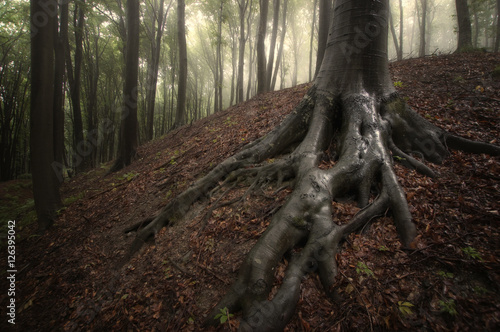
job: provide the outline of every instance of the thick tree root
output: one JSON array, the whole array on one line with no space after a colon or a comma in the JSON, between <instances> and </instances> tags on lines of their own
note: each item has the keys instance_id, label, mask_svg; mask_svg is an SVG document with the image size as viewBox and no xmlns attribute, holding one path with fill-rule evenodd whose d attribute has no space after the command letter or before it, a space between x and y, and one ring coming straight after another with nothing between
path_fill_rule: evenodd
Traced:
<instances>
[{"instance_id":1,"label":"thick tree root","mask_svg":"<svg viewBox=\"0 0 500 332\"><path fill-rule=\"evenodd\" d=\"M401 243L405 248L412 248L417 230L412 222L405 193L399 184L393 166L394 159L428 176L436 176L435 172L424 164L425 160L440 162L449 154L448 146L481 153L500 154L500 148L489 144L472 142L449 134L427 122L407 106L396 93L383 98L361 91L353 94L332 96L313 87L303 101L281 125L267 135L220 164L169 203L160 214L139 231L126 260L141 247L144 242L166 225L173 225L185 215L194 202L219 190L253 179L246 194L251 193L262 184L275 180L280 187L283 181L294 179L294 190L285 204L273 217L269 226L247 256L240 269L238 278L207 318L207 323L215 323L213 317L225 308L234 313L242 310L240 329L244 331L271 331L282 330L293 315L300 293L300 283L305 274L317 272L326 293L332 296L337 270L335 256L342 240L375 218L391 211ZM348 224L338 225L332 219L332 202L354 193L361 209ZM274 271L286 253L294 253L288 265L285 278L279 289L273 291ZM319 168L322 154L333 143L337 158L333 167L325 170ZM285 156L280 155L291 146L295 146L293 152ZM272 162L265 162L270 158L277 158ZM411 155L419 155L420 160Z\"/></svg>"}]
</instances>

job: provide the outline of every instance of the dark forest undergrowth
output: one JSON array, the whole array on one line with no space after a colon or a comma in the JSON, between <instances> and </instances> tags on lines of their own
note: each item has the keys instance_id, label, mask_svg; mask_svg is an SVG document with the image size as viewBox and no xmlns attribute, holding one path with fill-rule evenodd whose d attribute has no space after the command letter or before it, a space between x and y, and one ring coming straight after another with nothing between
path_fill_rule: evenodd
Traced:
<instances>
[{"instance_id":1,"label":"dark forest undergrowth","mask_svg":"<svg viewBox=\"0 0 500 332\"><path fill-rule=\"evenodd\" d=\"M273 184L233 205L222 204L244 194L247 188L236 188L219 200L219 194L194 206L190 215L174 227L164 229L120 270L113 269L131 244L134 234L124 234L125 229L162 208L169 200L222 161L278 124L300 101L309 85L301 86L263 95L175 131L139 148L140 159L119 173L105 176L107 167L95 169L65 182L61 191L66 203L54 228L42 238L35 235L35 223L18 230L16 262L18 270L16 288L17 311L16 328L21 331L87 330L188 331L208 330L201 326L210 310L230 287L246 254L264 231L271 217L284 202L290 189L278 191ZM429 165L440 177L431 179L396 164L396 170L407 197L418 233L417 250L403 250L389 216L378 219L361 233L349 237L336 257L339 269L336 285L339 290L334 301L326 296L316 275L312 274L302 283L300 300L294 317L287 327L288 331L351 331L410 330L459 331L500 330L500 158L455 152L441 165ZM413 109L441 128L464 137L497 144L500 136L500 77L492 73L500 64L500 54L475 53L408 60L392 64L391 73L397 89ZM2 206L29 205L29 181L0 183ZM349 220L359 210L353 202L333 206L337 223ZM2 218L15 219L21 224L33 217L18 210L2 211ZM0 302L3 309L7 306L6 279L4 275L1 282ZM214 329L224 331L237 329L236 317ZM282 280L287 263L285 259L275 272L277 286ZM2 252L0 266L8 266ZM0 326L7 325L4 314Z\"/></svg>"}]
</instances>

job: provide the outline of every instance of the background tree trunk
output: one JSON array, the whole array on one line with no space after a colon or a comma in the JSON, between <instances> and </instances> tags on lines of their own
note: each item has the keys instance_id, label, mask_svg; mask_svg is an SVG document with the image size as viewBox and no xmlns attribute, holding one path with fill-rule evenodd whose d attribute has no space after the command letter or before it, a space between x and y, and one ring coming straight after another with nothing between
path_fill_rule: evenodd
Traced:
<instances>
[{"instance_id":1,"label":"background tree trunk","mask_svg":"<svg viewBox=\"0 0 500 332\"><path fill-rule=\"evenodd\" d=\"M83 133L83 124L81 106L81 72L83 56L83 37L84 19L85 19L83 6L84 2L81 3L75 2L74 15L74 32L75 40L74 67L71 58L71 51L67 27L68 23L68 12L69 10L67 2L63 2L62 6L61 21L62 31L64 35L65 43L66 69L69 86L72 105L73 115L73 167L80 172L86 168L87 146Z\"/></svg>"},{"instance_id":2,"label":"background tree trunk","mask_svg":"<svg viewBox=\"0 0 500 332\"><path fill-rule=\"evenodd\" d=\"M472 49L472 33L470 17L467 0L455 0L456 6L458 29L458 39L457 52L461 52L468 49Z\"/></svg>"},{"instance_id":3,"label":"background tree trunk","mask_svg":"<svg viewBox=\"0 0 500 332\"><path fill-rule=\"evenodd\" d=\"M310 39L309 61L309 81L312 81L312 62L313 48L313 44L315 33L316 20L317 4L318 0L314 0L313 7L313 12L311 28Z\"/></svg>"},{"instance_id":4,"label":"background tree trunk","mask_svg":"<svg viewBox=\"0 0 500 332\"><path fill-rule=\"evenodd\" d=\"M500 0L497 0L496 3L496 32L494 50L496 52L498 52L500 47Z\"/></svg>"},{"instance_id":5,"label":"background tree trunk","mask_svg":"<svg viewBox=\"0 0 500 332\"><path fill-rule=\"evenodd\" d=\"M52 225L56 217L56 212L60 204L59 188L56 173L53 168L55 159L54 150L54 118L53 114L54 108L54 52L56 24L56 15L47 15L45 22L36 21L36 14L44 11L44 3L37 0L31 0L30 4L32 32L31 47L31 88L30 145L32 169L33 192L38 220L39 230L44 231ZM53 9L57 14L57 6Z\"/></svg>"},{"instance_id":6,"label":"background tree trunk","mask_svg":"<svg viewBox=\"0 0 500 332\"><path fill-rule=\"evenodd\" d=\"M179 56L179 74L178 89L177 106L175 127L179 127L185 123L186 111L186 102L187 80L187 48L186 43L185 20L185 0L178 0L178 8L177 12L178 16L178 22L177 26L178 32Z\"/></svg>"},{"instance_id":7,"label":"background tree trunk","mask_svg":"<svg viewBox=\"0 0 500 332\"><path fill-rule=\"evenodd\" d=\"M421 0L421 15L420 34L419 55L419 57L423 57L425 56L426 46L426 32L427 12L427 0Z\"/></svg>"},{"instance_id":8,"label":"background tree trunk","mask_svg":"<svg viewBox=\"0 0 500 332\"><path fill-rule=\"evenodd\" d=\"M139 30L140 26L139 11L139 0L127 0L127 8L126 12L127 24L127 41L126 46L125 81L123 93L123 101L121 119L120 136L118 152L117 158L110 172L115 172L130 164L136 155L138 122L137 117L138 83L139 45Z\"/></svg>"},{"instance_id":9,"label":"background tree trunk","mask_svg":"<svg viewBox=\"0 0 500 332\"><path fill-rule=\"evenodd\" d=\"M257 80L258 88L257 93L262 93L267 91L266 86L267 79L266 78L267 69L266 65L265 42L267 25L267 21L269 0L260 0L260 13L258 33L257 48Z\"/></svg>"},{"instance_id":10,"label":"background tree trunk","mask_svg":"<svg viewBox=\"0 0 500 332\"><path fill-rule=\"evenodd\" d=\"M244 101L244 86L243 88L244 80L244 69L245 47L246 43L245 28L245 18L249 2L246 0L238 0L239 14L239 22L240 26L239 35L238 68L237 80L236 89L236 102L238 103Z\"/></svg>"},{"instance_id":11,"label":"background tree trunk","mask_svg":"<svg viewBox=\"0 0 500 332\"><path fill-rule=\"evenodd\" d=\"M274 0L273 7L273 25L271 37L271 40L267 65L266 82L266 91L269 91L271 87L271 81L273 72L274 58L278 29L279 18L280 8L280 0Z\"/></svg>"},{"instance_id":12,"label":"background tree trunk","mask_svg":"<svg viewBox=\"0 0 500 332\"><path fill-rule=\"evenodd\" d=\"M63 30L68 28L67 23L64 28L61 21L59 27L55 26L55 38L54 51L55 55L54 72L55 76L54 81L54 107L53 111L54 131L54 161L59 165L57 177L61 180L63 178L64 152L64 104L65 94L64 90L65 54L65 44Z\"/></svg>"},{"instance_id":13,"label":"background tree trunk","mask_svg":"<svg viewBox=\"0 0 500 332\"><path fill-rule=\"evenodd\" d=\"M284 44L287 28L287 18L288 0L284 0L284 3L282 13L282 26L281 31L280 42L278 51L276 64L274 69L274 73L272 79L271 86L271 90L274 90L275 88L276 83L279 69L282 68L283 58L283 52Z\"/></svg>"},{"instance_id":14,"label":"background tree trunk","mask_svg":"<svg viewBox=\"0 0 500 332\"><path fill-rule=\"evenodd\" d=\"M166 18L171 4L169 4L169 7L165 12L164 7L164 0L160 0L159 5L157 0L154 0L151 7L152 14L151 21L152 19L151 40L150 57L148 65L148 70L146 90L146 100L147 108L146 112L147 116L146 133L146 140L152 140L154 136L154 118L156 99L156 94L158 78L159 64L160 60L162 40Z\"/></svg>"}]
</instances>

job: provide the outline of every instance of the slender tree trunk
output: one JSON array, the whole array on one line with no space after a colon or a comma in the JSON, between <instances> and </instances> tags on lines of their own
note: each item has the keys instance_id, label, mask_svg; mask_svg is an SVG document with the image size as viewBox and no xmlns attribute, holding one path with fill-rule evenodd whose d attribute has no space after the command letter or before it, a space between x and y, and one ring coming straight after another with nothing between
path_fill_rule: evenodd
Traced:
<instances>
[{"instance_id":1,"label":"slender tree trunk","mask_svg":"<svg viewBox=\"0 0 500 332\"><path fill-rule=\"evenodd\" d=\"M458 39L457 52L467 51L465 50L472 48L472 33L470 17L467 0L455 0L457 16L458 26Z\"/></svg>"},{"instance_id":2,"label":"slender tree trunk","mask_svg":"<svg viewBox=\"0 0 500 332\"><path fill-rule=\"evenodd\" d=\"M68 3L63 1L62 5L61 22L63 36L65 43L66 71L69 83L73 114L73 166L78 170L82 170L86 167L85 162L87 155L87 148L83 133L83 124L81 108L81 69L83 57L83 40L84 12L82 6L75 3L74 17L75 41L74 68L71 57L69 41L67 29L68 21Z\"/></svg>"},{"instance_id":3,"label":"slender tree trunk","mask_svg":"<svg viewBox=\"0 0 500 332\"><path fill-rule=\"evenodd\" d=\"M223 54L222 47L223 49L222 40L222 25L224 5L224 0L220 0L220 6L218 26L218 34L217 53L217 57L218 79L218 85L217 85L219 101L218 102L219 107L216 111L222 110L223 106L223 84L224 80L223 59Z\"/></svg>"},{"instance_id":4,"label":"slender tree trunk","mask_svg":"<svg viewBox=\"0 0 500 332\"><path fill-rule=\"evenodd\" d=\"M401 61L403 57L403 46L404 40L403 35L404 37L403 28L403 22L404 24L403 15L403 7L402 0L399 0L400 18L400 27L399 42L398 59L399 57Z\"/></svg>"},{"instance_id":5,"label":"slender tree trunk","mask_svg":"<svg viewBox=\"0 0 500 332\"><path fill-rule=\"evenodd\" d=\"M497 0L496 3L496 32L494 50L496 52L498 52L500 47L500 0Z\"/></svg>"},{"instance_id":6,"label":"slender tree trunk","mask_svg":"<svg viewBox=\"0 0 500 332\"><path fill-rule=\"evenodd\" d=\"M37 20L37 14L44 11L44 3L36 0L30 0L31 30L32 34L31 43L31 99L30 132L30 145L33 191L36 212L38 219L39 231L43 232L53 225L56 216L56 212L61 203L56 169L54 149L54 58L55 35L57 18L57 6L53 6L54 15L47 15L45 21Z\"/></svg>"},{"instance_id":7,"label":"slender tree trunk","mask_svg":"<svg viewBox=\"0 0 500 332\"><path fill-rule=\"evenodd\" d=\"M125 81L123 95L123 101L121 118L120 137L117 159L109 172L115 172L130 164L136 155L138 123L137 116L138 86L139 45L140 12L138 0L127 0L127 11L126 9L127 27L126 59L125 68Z\"/></svg>"},{"instance_id":8,"label":"slender tree trunk","mask_svg":"<svg viewBox=\"0 0 500 332\"><path fill-rule=\"evenodd\" d=\"M419 57L423 57L425 56L426 44L426 32L427 12L427 0L421 0L421 7L422 5L421 12L422 12L421 17L422 17L420 27L420 36L419 53Z\"/></svg>"},{"instance_id":9,"label":"slender tree trunk","mask_svg":"<svg viewBox=\"0 0 500 332\"><path fill-rule=\"evenodd\" d=\"M267 65L266 78L266 91L269 91L271 87L271 82L273 71L274 59L276 44L278 29L279 18L280 6L280 0L274 0L273 5L273 25L271 37L271 40Z\"/></svg>"},{"instance_id":10,"label":"slender tree trunk","mask_svg":"<svg viewBox=\"0 0 500 332\"><path fill-rule=\"evenodd\" d=\"M157 6L157 0L153 2L152 14L151 47L151 58L149 59L146 92L146 100L147 108L146 112L147 116L146 131L146 140L152 140L154 136L154 115L156 100L156 94L158 78L159 64L161 53L162 40L165 22L168 11L168 9L164 15L164 0L160 0L159 6Z\"/></svg>"},{"instance_id":11,"label":"slender tree trunk","mask_svg":"<svg viewBox=\"0 0 500 332\"><path fill-rule=\"evenodd\" d=\"M178 0L178 8L177 12L178 16L177 26L178 30L179 56L179 78L178 89L177 106L175 128L185 124L186 118L186 103L187 81L187 48L186 44L185 21L185 0Z\"/></svg>"},{"instance_id":12,"label":"slender tree trunk","mask_svg":"<svg viewBox=\"0 0 500 332\"><path fill-rule=\"evenodd\" d=\"M59 29L55 26L55 59L54 70L55 74L54 83L54 108L53 112L54 126L54 160L59 166L57 175L59 179L63 179L64 151L64 103L65 95L64 91L65 53L65 46L63 30L68 28L67 23L64 28L61 21L59 27Z\"/></svg>"},{"instance_id":13,"label":"slender tree trunk","mask_svg":"<svg viewBox=\"0 0 500 332\"><path fill-rule=\"evenodd\" d=\"M247 11L248 5L248 0L238 0L239 12L239 21L240 25L239 36L238 65L238 69L236 89L236 102L239 103L244 100L244 86L243 88L244 80L244 69L245 47L246 43L245 30L245 16Z\"/></svg>"},{"instance_id":14,"label":"slender tree trunk","mask_svg":"<svg viewBox=\"0 0 500 332\"><path fill-rule=\"evenodd\" d=\"M271 84L271 90L274 90L275 88L276 83L279 69L282 68L284 43L287 29L287 14L288 0L284 0L283 10L282 15L282 26L281 31L280 42L278 52L276 65L274 69L274 72Z\"/></svg>"},{"instance_id":15,"label":"slender tree trunk","mask_svg":"<svg viewBox=\"0 0 500 332\"><path fill-rule=\"evenodd\" d=\"M257 80L258 88L257 93L259 94L267 91L266 86L267 79L266 76L267 71L266 64L265 44L267 25L267 21L269 0L259 0L260 6L260 13L258 34L257 45Z\"/></svg>"}]
</instances>

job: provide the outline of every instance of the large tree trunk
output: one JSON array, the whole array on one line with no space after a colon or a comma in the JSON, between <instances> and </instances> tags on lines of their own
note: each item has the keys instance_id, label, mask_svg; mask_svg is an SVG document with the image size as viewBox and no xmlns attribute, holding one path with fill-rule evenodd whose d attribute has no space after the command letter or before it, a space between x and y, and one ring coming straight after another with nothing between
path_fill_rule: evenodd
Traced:
<instances>
[{"instance_id":1,"label":"large tree trunk","mask_svg":"<svg viewBox=\"0 0 500 332\"><path fill-rule=\"evenodd\" d=\"M140 229L124 262L161 228L178 224L191 208L192 204L206 196L212 189L236 185L253 178L252 184L244 197L262 184L275 180L280 188L284 180L293 183L293 191L284 205L272 218L269 226L248 254L240 269L238 278L208 316L207 323L215 323L214 316L224 310L234 313L241 311L240 331L282 331L294 313L300 294L301 282L306 274L317 273L326 293L332 297L337 269L335 257L344 238L377 217L391 211L402 246L408 248L414 247L416 228L412 221L405 193L399 184L393 165L393 160L399 160L405 165L429 176L437 176L430 168L410 154L415 153L427 161L439 163L449 154L448 148L480 153L500 154L500 147L485 143L478 143L454 136L431 124L408 107L405 102L395 91L390 77L387 56L388 30L388 0L337 0L324 59L314 84L294 111L276 128L218 165L174 199L156 217L137 224L145 227ZM332 220L333 205L354 194L361 209L350 221L339 225ZM279 286L273 289L275 269L286 253L290 254L285 277ZM328 148L335 150L331 168L318 167ZM274 159L272 163L265 163L270 158Z\"/></svg>"},{"instance_id":2,"label":"large tree trunk","mask_svg":"<svg viewBox=\"0 0 500 332\"><path fill-rule=\"evenodd\" d=\"M115 172L130 164L136 155L137 141L137 131L138 127L137 114L138 84L139 46L139 29L140 25L139 12L139 0L127 0L127 33L125 73L125 81L123 95L123 101L121 119L120 136L117 159L109 172Z\"/></svg>"},{"instance_id":3,"label":"large tree trunk","mask_svg":"<svg viewBox=\"0 0 500 332\"><path fill-rule=\"evenodd\" d=\"M45 10L44 4L40 1L32 0L30 5L32 38L31 39L31 103L30 126L30 144L34 201L38 220L39 230L44 231L52 225L56 217L56 211L60 205L59 186L56 174L57 164L54 169L54 119L53 115L54 107L54 52L57 11L57 7L53 8L55 15L46 15L46 21L40 22L36 15Z\"/></svg>"},{"instance_id":4,"label":"large tree trunk","mask_svg":"<svg viewBox=\"0 0 500 332\"><path fill-rule=\"evenodd\" d=\"M317 75L323 60L324 55L326 47L328 36L329 26L331 23L330 17L331 11L331 0L320 0L318 30L318 47L316 64L315 77Z\"/></svg>"},{"instance_id":5,"label":"large tree trunk","mask_svg":"<svg viewBox=\"0 0 500 332\"><path fill-rule=\"evenodd\" d=\"M467 0L456 0L456 7L458 26L458 39L457 52L465 51L472 48L472 33L470 17Z\"/></svg>"}]
</instances>

